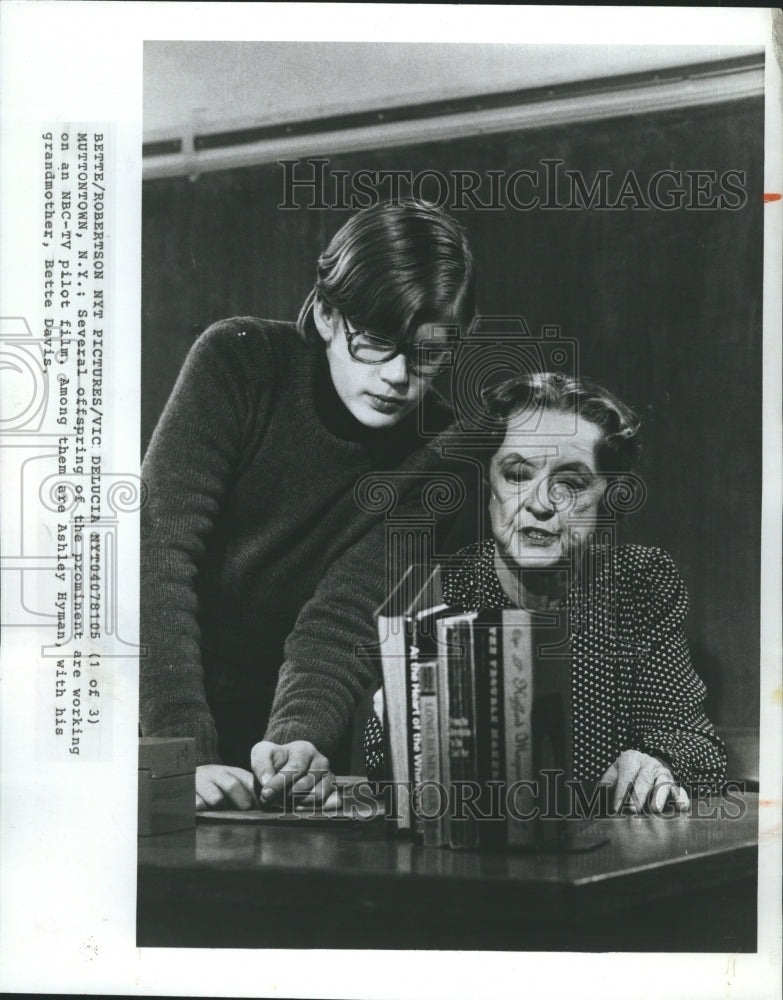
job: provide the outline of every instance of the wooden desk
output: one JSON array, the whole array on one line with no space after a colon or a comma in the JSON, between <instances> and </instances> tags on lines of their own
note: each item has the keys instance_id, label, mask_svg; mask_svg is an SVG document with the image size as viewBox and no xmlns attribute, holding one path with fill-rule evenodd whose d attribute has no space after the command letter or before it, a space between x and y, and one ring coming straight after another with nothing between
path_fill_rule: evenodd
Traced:
<instances>
[{"instance_id":1,"label":"wooden desk","mask_svg":"<svg viewBox=\"0 0 783 1000\"><path fill-rule=\"evenodd\" d=\"M758 796L747 793L730 801L714 798L698 801L692 815L672 817L626 816L592 821L610 840L590 853L559 855L465 853L421 847L390 836L384 820L314 822L198 824L197 830L139 839L138 944L144 946L360 948L404 948L490 950L756 951Z\"/></svg>"}]
</instances>

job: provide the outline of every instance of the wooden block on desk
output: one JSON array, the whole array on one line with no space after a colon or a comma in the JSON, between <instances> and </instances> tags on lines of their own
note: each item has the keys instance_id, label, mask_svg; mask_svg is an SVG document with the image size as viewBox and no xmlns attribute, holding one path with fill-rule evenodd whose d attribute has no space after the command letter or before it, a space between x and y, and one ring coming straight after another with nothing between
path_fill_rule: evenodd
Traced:
<instances>
[{"instance_id":1,"label":"wooden block on desk","mask_svg":"<svg viewBox=\"0 0 783 1000\"><path fill-rule=\"evenodd\" d=\"M191 828L195 826L195 772L158 778L152 777L149 770L140 770L138 789L138 835L147 836Z\"/></svg>"},{"instance_id":2,"label":"wooden block on desk","mask_svg":"<svg viewBox=\"0 0 783 1000\"><path fill-rule=\"evenodd\" d=\"M191 828L195 825L195 740L191 738L147 737L139 739L139 776L138 797L139 835L146 836Z\"/></svg>"},{"instance_id":3,"label":"wooden block on desk","mask_svg":"<svg viewBox=\"0 0 783 1000\"><path fill-rule=\"evenodd\" d=\"M196 768L195 739L188 737L141 737L139 741L139 770L148 770L151 777L158 778L184 774L194 773Z\"/></svg>"}]
</instances>

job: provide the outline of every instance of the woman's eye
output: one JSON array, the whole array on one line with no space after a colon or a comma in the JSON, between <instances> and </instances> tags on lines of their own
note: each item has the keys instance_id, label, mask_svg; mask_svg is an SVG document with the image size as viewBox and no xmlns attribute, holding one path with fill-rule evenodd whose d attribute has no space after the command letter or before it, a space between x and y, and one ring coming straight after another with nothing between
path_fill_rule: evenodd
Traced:
<instances>
[{"instance_id":1,"label":"woman's eye","mask_svg":"<svg viewBox=\"0 0 783 1000\"><path fill-rule=\"evenodd\" d=\"M503 477L507 482L517 484L529 481L532 477L529 469L523 465L509 465L502 470Z\"/></svg>"},{"instance_id":2,"label":"woman's eye","mask_svg":"<svg viewBox=\"0 0 783 1000\"><path fill-rule=\"evenodd\" d=\"M586 485L585 481L581 477L571 476L566 477L559 477L553 481L553 487L560 490L572 492L578 492L585 489Z\"/></svg>"}]
</instances>

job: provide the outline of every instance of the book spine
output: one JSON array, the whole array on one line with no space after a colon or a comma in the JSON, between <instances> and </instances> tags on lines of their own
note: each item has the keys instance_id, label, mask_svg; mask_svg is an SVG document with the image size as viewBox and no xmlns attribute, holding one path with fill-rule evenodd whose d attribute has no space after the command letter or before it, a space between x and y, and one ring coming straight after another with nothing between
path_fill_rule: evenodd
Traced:
<instances>
[{"instance_id":1,"label":"book spine","mask_svg":"<svg viewBox=\"0 0 783 1000\"><path fill-rule=\"evenodd\" d=\"M423 845L441 847L444 843L444 811L446 804L442 791L441 755L438 693L438 661L431 661L419 665L419 678L421 726L421 781L423 785L421 794L417 796L417 807L421 814L423 830Z\"/></svg>"},{"instance_id":2,"label":"book spine","mask_svg":"<svg viewBox=\"0 0 783 1000\"><path fill-rule=\"evenodd\" d=\"M502 640L503 705L505 736L505 758L506 800L508 810L506 826L506 840L509 847L529 847L535 842L535 819L522 817L535 811L536 803L535 788L517 783L535 781L532 732L533 680L533 634L529 617L522 610L503 613Z\"/></svg>"},{"instance_id":3,"label":"book spine","mask_svg":"<svg viewBox=\"0 0 783 1000\"><path fill-rule=\"evenodd\" d=\"M440 780L445 793L445 804L446 810L441 820L441 834L443 844L448 844L450 839L452 793L451 788L449 707L449 661L453 630L450 621L442 619L437 622L438 651L437 656L438 667L437 680L437 690Z\"/></svg>"},{"instance_id":4,"label":"book spine","mask_svg":"<svg viewBox=\"0 0 783 1000\"><path fill-rule=\"evenodd\" d=\"M390 765L397 828L402 831L411 830L411 820L409 790L408 716L406 675L407 653L407 633L406 624L401 616L378 616L377 624L381 645L384 697L384 728L386 744L386 757Z\"/></svg>"},{"instance_id":5,"label":"book spine","mask_svg":"<svg viewBox=\"0 0 783 1000\"><path fill-rule=\"evenodd\" d=\"M410 650L408 676L409 685L408 694L409 778L410 794L409 802L415 797L422 780L422 730L421 715L420 674L419 649L413 645ZM422 842L424 829L422 816L411 808L410 819L411 828L417 841Z\"/></svg>"},{"instance_id":6,"label":"book spine","mask_svg":"<svg viewBox=\"0 0 783 1000\"><path fill-rule=\"evenodd\" d=\"M481 817L479 843L481 847L496 848L505 845L505 834L503 802L505 771L505 757L499 640L501 631L497 622L486 619L475 625L476 748L478 780L481 790L479 801Z\"/></svg>"},{"instance_id":7,"label":"book spine","mask_svg":"<svg viewBox=\"0 0 783 1000\"><path fill-rule=\"evenodd\" d=\"M457 805L451 818L449 841L451 847L457 849L470 849L478 846L478 831L477 822L468 803L472 798L470 785L477 787L478 778L475 757L475 710L473 664L473 631L469 622L458 621L454 630L454 642L449 659L449 713L448 718L449 738L450 777Z\"/></svg>"},{"instance_id":8,"label":"book spine","mask_svg":"<svg viewBox=\"0 0 783 1000\"><path fill-rule=\"evenodd\" d=\"M533 668L534 694L532 714L533 765L540 783L539 794L540 819L536 833L538 843L549 843L568 836L568 823L563 818L569 812L569 798L567 781L572 775L571 688L571 664L567 641L569 632L567 612L560 608L543 619L539 615L534 616L534 655Z\"/></svg>"},{"instance_id":9,"label":"book spine","mask_svg":"<svg viewBox=\"0 0 783 1000\"><path fill-rule=\"evenodd\" d=\"M501 695L502 669L500 657L501 628L497 625L492 625L487 631L487 680L489 692L490 762L490 773L492 781L502 781L505 773L505 747L503 742L504 722L503 704Z\"/></svg>"}]
</instances>

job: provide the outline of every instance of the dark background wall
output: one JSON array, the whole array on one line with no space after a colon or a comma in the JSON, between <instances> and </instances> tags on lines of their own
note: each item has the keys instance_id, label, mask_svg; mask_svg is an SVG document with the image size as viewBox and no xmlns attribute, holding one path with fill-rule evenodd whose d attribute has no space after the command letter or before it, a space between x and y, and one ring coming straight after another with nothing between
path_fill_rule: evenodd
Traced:
<instances>
[{"instance_id":1,"label":"dark background wall","mask_svg":"<svg viewBox=\"0 0 783 1000\"><path fill-rule=\"evenodd\" d=\"M623 540L659 545L672 553L692 594L689 632L696 668L708 684L712 717L728 726L758 725L761 432L763 101L756 99L722 105L368 152L330 157L330 170L535 169L544 158L558 158L590 179L598 169L613 171L613 191L629 169L643 182L658 170L745 170L748 201L740 210L516 210L459 212L476 251L481 312L523 314L531 330L553 323L579 342L579 370L614 388L646 418L646 452L642 472L649 492L645 506L622 526ZM143 358L142 437L145 447L186 354L197 335L213 320L240 313L293 320L313 281L316 256L349 213L338 209L278 211L283 195L281 166L276 164L145 183L143 199Z\"/></svg>"}]
</instances>

